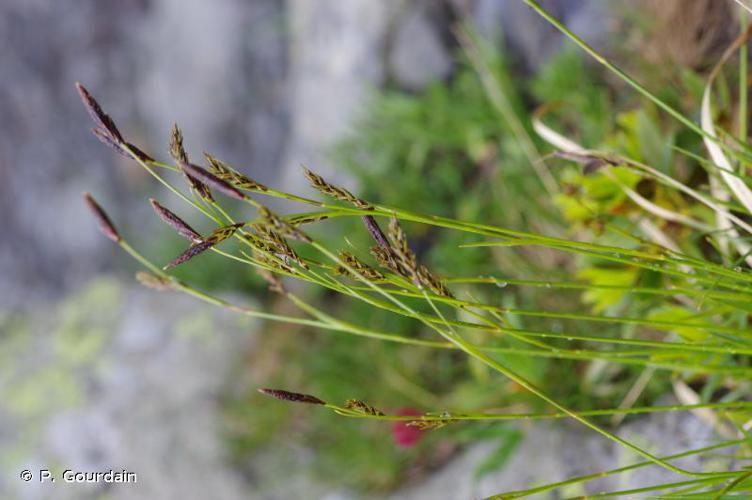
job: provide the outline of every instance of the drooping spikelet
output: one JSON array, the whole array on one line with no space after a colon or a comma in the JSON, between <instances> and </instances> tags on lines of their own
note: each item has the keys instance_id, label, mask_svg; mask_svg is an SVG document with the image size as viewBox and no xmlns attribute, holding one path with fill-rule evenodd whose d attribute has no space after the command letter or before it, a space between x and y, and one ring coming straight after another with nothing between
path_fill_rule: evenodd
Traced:
<instances>
[{"instance_id":1,"label":"drooping spikelet","mask_svg":"<svg viewBox=\"0 0 752 500\"><path fill-rule=\"evenodd\" d=\"M163 267L164 270L167 270L183 263L204 252L213 246L214 246L214 242L208 241L202 241L204 242L197 243L191 246Z\"/></svg>"},{"instance_id":2,"label":"drooping spikelet","mask_svg":"<svg viewBox=\"0 0 752 500\"><path fill-rule=\"evenodd\" d=\"M199 243L203 241L203 237L180 218L153 198L151 198L150 202L154 210L160 218L163 221L171 227L182 236L195 243Z\"/></svg>"},{"instance_id":3,"label":"drooping spikelet","mask_svg":"<svg viewBox=\"0 0 752 500\"><path fill-rule=\"evenodd\" d=\"M314 396L300 393L291 392L283 390L277 389L261 388L263 389L258 389L258 392L276 399L284 401L308 404L326 405L326 402Z\"/></svg>"},{"instance_id":4,"label":"drooping spikelet","mask_svg":"<svg viewBox=\"0 0 752 500\"><path fill-rule=\"evenodd\" d=\"M92 133L103 143L125 157L131 159L133 154L140 160L145 162L154 161L151 157L134 145L125 141L111 117L105 113L97 101L91 94L82 84L77 82L76 87L80 97L87 111L97 126L92 129Z\"/></svg>"},{"instance_id":5,"label":"drooping spikelet","mask_svg":"<svg viewBox=\"0 0 752 500\"><path fill-rule=\"evenodd\" d=\"M99 224L99 228L102 233L114 242L119 243L123 239L106 213L89 192L84 193L84 198L88 208L97 220Z\"/></svg>"}]
</instances>

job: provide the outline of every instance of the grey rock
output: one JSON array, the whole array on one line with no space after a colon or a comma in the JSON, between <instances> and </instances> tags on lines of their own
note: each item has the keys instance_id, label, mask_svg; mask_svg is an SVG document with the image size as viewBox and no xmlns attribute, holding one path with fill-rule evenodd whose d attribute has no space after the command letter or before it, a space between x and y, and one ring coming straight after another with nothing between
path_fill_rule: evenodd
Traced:
<instances>
[{"instance_id":1,"label":"grey rock","mask_svg":"<svg viewBox=\"0 0 752 500\"><path fill-rule=\"evenodd\" d=\"M442 39L441 32L442 26L431 19L426 2L416 2L399 15L395 22L396 27L392 36L391 49L389 56L389 69L391 75L399 86L412 91L420 91L430 82L444 79L450 74L453 65L451 53ZM448 19L442 18L443 23L446 27Z\"/></svg>"}]
</instances>

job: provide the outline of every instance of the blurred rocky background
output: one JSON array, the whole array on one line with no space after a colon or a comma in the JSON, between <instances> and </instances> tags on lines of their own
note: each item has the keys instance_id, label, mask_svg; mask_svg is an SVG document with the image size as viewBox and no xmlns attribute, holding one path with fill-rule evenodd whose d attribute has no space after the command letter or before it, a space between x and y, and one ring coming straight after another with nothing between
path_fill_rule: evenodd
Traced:
<instances>
[{"instance_id":1,"label":"blurred rocky background","mask_svg":"<svg viewBox=\"0 0 752 500\"><path fill-rule=\"evenodd\" d=\"M253 478L228 466L216 422L217 403L236 359L252 349L258 326L227 317L184 297L160 296L133 286L125 259L96 230L81 201L81 192L90 190L105 205L123 232L143 240L155 223L145 198L158 191L143 172L98 143L89 132L91 124L74 90L74 81L84 82L132 140L156 156L164 156L172 122L182 126L189 155L197 158L205 149L266 183L301 190L300 163L348 183L329 163L329 148L348 131L373 90L388 86L419 93L430 81L450 79L456 64L453 25L463 19L496 44L506 44L521 71L533 71L562 45L561 37L518 0L69 0L3 0L0 4L0 212L0 353L2 357L0 419L0 498L14 498L347 498L349 492L321 489L292 470L280 484L264 482L264 471L275 465L260 457ZM483 487L471 485L468 465L485 451L472 450L431 481L398 494L396 498L462 498L527 482L531 462L541 466L541 478L551 480L574 471L564 463L540 459L532 449L553 449L574 436L542 426L534 446L502 476L487 476ZM21 469L46 467L125 468L139 472L139 488L117 487L110 490L49 488L23 483L16 477ZM589 0L553 0L543 3L586 39L603 46L611 23L603 1ZM587 444L589 463L619 463L615 450ZM293 465L316 459L303 449ZM659 420L655 432L679 423Z\"/></svg>"}]
</instances>

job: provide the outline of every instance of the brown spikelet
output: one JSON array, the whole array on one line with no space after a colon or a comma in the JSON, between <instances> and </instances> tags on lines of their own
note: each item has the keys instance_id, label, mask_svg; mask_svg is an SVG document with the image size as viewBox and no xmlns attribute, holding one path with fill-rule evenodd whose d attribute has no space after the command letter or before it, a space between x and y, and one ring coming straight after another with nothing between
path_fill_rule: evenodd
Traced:
<instances>
[{"instance_id":1,"label":"brown spikelet","mask_svg":"<svg viewBox=\"0 0 752 500\"><path fill-rule=\"evenodd\" d=\"M194 244L163 267L164 270L167 270L183 263L202 253L210 248L214 246L214 242L208 241L203 241L203 242Z\"/></svg>"},{"instance_id":2,"label":"brown spikelet","mask_svg":"<svg viewBox=\"0 0 752 500\"><path fill-rule=\"evenodd\" d=\"M276 259L263 254L259 252L255 252L254 255L255 260L260 264L272 270L289 274L296 274L296 270L289 265L290 259L284 255L278 254L273 254Z\"/></svg>"},{"instance_id":3,"label":"brown spikelet","mask_svg":"<svg viewBox=\"0 0 752 500\"><path fill-rule=\"evenodd\" d=\"M134 155L139 160L146 163L155 161L152 157L144 152L136 146L130 143L119 143L106 131L100 128L92 128L92 132L98 140L109 147L122 156L132 160Z\"/></svg>"},{"instance_id":4,"label":"brown spikelet","mask_svg":"<svg viewBox=\"0 0 752 500\"><path fill-rule=\"evenodd\" d=\"M378 245L382 247L391 253L391 248L386 237L378 224L373 216L367 215L361 217L369 233Z\"/></svg>"},{"instance_id":5,"label":"brown spikelet","mask_svg":"<svg viewBox=\"0 0 752 500\"><path fill-rule=\"evenodd\" d=\"M330 217L326 215L304 215L302 216L296 216L290 219L289 218L289 223L294 226L299 226L305 224L313 223L325 220Z\"/></svg>"},{"instance_id":6,"label":"brown spikelet","mask_svg":"<svg viewBox=\"0 0 752 500\"><path fill-rule=\"evenodd\" d=\"M119 243L122 239L122 238L110 219L101 207L89 192L84 193L84 198L87 206L99 223L99 228L102 233L114 242Z\"/></svg>"},{"instance_id":7,"label":"brown spikelet","mask_svg":"<svg viewBox=\"0 0 752 500\"><path fill-rule=\"evenodd\" d=\"M382 416L385 414L376 408L362 401L354 399L350 399L345 402L344 407L350 410L361 413L371 415L378 416Z\"/></svg>"},{"instance_id":8,"label":"brown spikelet","mask_svg":"<svg viewBox=\"0 0 752 500\"><path fill-rule=\"evenodd\" d=\"M207 241L211 241L215 245L229 238L234 235L237 230L245 225L245 223L237 223L221 227L214 230L206 240Z\"/></svg>"},{"instance_id":9,"label":"brown spikelet","mask_svg":"<svg viewBox=\"0 0 752 500\"><path fill-rule=\"evenodd\" d=\"M188 158L183 145L183 136L181 131L176 122L174 123L171 132L169 148L170 154L175 161L178 162L188 163Z\"/></svg>"},{"instance_id":10,"label":"brown spikelet","mask_svg":"<svg viewBox=\"0 0 752 500\"><path fill-rule=\"evenodd\" d=\"M284 401L308 404L325 405L328 403L314 396L305 394L286 391L284 390L263 388L258 390L258 392L276 399Z\"/></svg>"},{"instance_id":11,"label":"brown spikelet","mask_svg":"<svg viewBox=\"0 0 752 500\"><path fill-rule=\"evenodd\" d=\"M358 208L365 209L370 209L373 207L366 201L356 197L349 191L343 188L334 185L328 182L322 177L316 174L307 168L303 167L304 174L313 188L314 188L323 194L334 198L343 201L350 203Z\"/></svg>"},{"instance_id":12,"label":"brown spikelet","mask_svg":"<svg viewBox=\"0 0 752 500\"><path fill-rule=\"evenodd\" d=\"M265 192L268 191L268 187L231 168L225 163L209 154L205 152L204 155L209 165L209 172L239 189Z\"/></svg>"},{"instance_id":13,"label":"brown spikelet","mask_svg":"<svg viewBox=\"0 0 752 500\"><path fill-rule=\"evenodd\" d=\"M111 117L104 112L97 101L85 87L78 81L75 85L83 103L92 119L96 123L98 128L111 139L112 143L117 144L122 144L125 142Z\"/></svg>"},{"instance_id":14,"label":"brown spikelet","mask_svg":"<svg viewBox=\"0 0 752 500\"><path fill-rule=\"evenodd\" d=\"M421 265L418 270L417 277L421 284L422 284L431 290L435 294L444 297L453 298L453 296L440 279L431 273L429 269L425 266Z\"/></svg>"},{"instance_id":15,"label":"brown spikelet","mask_svg":"<svg viewBox=\"0 0 752 500\"><path fill-rule=\"evenodd\" d=\"M160 204L155 199L151 198L150 202L154 210L160 218L163 221L174 229L179 234L184 237L195 243L198 243L204 241L203 237L193 229L178 216Z\"/></svg>"},{"instance_id":16,"label":"brown spikelet","mask_svg":"<svg viewBox=\"0 0 752 500\"><path fill-rule=\"evenodd\" d=\"M391 248L398 258L400 264L410 275L417 282L417 258L410 248L405 234L397 218L390 219L388 234L392 244Z\"/></svg>"},{"instance_id":17,"label":"brown spikelet","mask_svg":"<svg viewBox=\"0 0 752 500\"><path fill-rule=\"evenodd\" d=\"M348 266L358 273L361 276L370 281L377 282L385 281L385 276L377 270L367 265L348 252L342 251L339 255L340 259ZM358 277L352 274L345 266L339 266L334 270L339 274L356 278Z\"/></svg>"},{"instance_id":18,"label":"brown spikelet","mask_svg":"<svg viewBox=\"0 0 752 500\"><path fill-rule=\"evenodd\" d=\"M187 173L184 166L189 164L189 160L183 145L183 134L175 122L171 131L169 150L170 154L180 168L187 180L192 190L196 193L203 199L209 201L214 201L213 197L208 187L200 181Z\"/></svg>"},{"instance_id":19,"label":"brown spikelet","mask_svg":"<svg viewBox=\"0 0 752 500\"><path fill-rule=\"evenodd\" d=\"M193 164L178 162L181 169L191 178L214 188L229 197L241 200L245 200L246 196L236 188L203 168Z\"/></svg>"},{"instance_id":20,"label":"brown spikelet","mask_svg":"<svg viewBox=\"0 0 752 500\"><path fill-rule=\"evenodd\" d=\"M173 288L173 284L170 279L147 272L140 271L136 273L135 278L144 286L159 291L169 290Z\"/></svg>"},{"instance_id":21,"label":"brown spikelet","mask_svg":"<svg viewBox=\"0 0 752 500\"><path fill-rule=\"evenodd\" d=\"M443 419L441 420L413 420L406 423L406 425L410 427L414 427L420 430L431 430L440 428L445 426L453 422L452 420Z\"/></svg>"},{"instance_id":22,"label":"brown spikelet","mask_svg":"<svg viewBox=\"0 0 752 500\"><path fill-rule=\"evenodd\" d=\"M259 238L271 249L273 254L278 254L290 260L295 262L303 268L307 270L309 269L309 265L294 251L279 233L268 225L263 223L256 223L253 226Z\"/></svg>"},{"instance_id":23,"label":"brown spikelet","mask_svg":"<svg viewBox=\"0 0 752 500\"><path fill-rule=\"evenodd\" d=\"M266 225L285 236L307 243L311 243L312 239L304 232L283 219L266 207L262 206L258 209L261 217Z\"/></svg>"}]
</instances>

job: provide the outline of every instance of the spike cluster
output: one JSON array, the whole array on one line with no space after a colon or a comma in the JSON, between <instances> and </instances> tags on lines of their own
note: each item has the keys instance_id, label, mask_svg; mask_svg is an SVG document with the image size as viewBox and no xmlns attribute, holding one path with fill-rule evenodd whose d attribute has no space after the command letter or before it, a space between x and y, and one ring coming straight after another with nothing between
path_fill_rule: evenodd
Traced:
<instances>
[{"instance_id":1,"label":"spike cluster","mask_svg":"<svg viewBox=\"0 0 752 500\"><path fill-rule=\"evenodd\" d=\"M270 210L267 207L261 206L259 210L263 223L282 235L300 241L307 243L311 243L313 240L304 232L290 223L286 221Z\"/></svg>"},{"instance_id":2,"label":"spike cluster","mask_svg":"<svg viewBox=\"0 0 752 500\"><path fill-rule=\"evenodd\" d=\"M361 276L369 281L378 282L382 282L386 280L386 278L382 273L362 262L353 255L345 251L341 251L339 257L347 266L357 272ZM340 265L334 270L338 274L353 277L357 277L345 267Z\"/></svg>"},{"instance_id":3,"label":"spike cluster","mask_svg":"<svg viewBox=\"0 0 752 500\"><path fill-rule=\"evenodd\" d=\"M309 268L308 264L299 256L279 233L269 225L264 223L255 223L253 227L257 235L265 246L265 250L277 255L283 256L285 262L292 261L296 262L302 268L308 270Z\"/></svg>"},{"instance_id":4,"label":"spike cluster","mask_svg":"<svg viewBox=\"0 0 752 500\"><path fill-rule=\"evenodd\" d=\"M91 131L100 141L120 154L127 158L132 158L132 154L142 161L146 162L153 161L151 157L134 145L125 141L111 117L105 113L97 101L91 94L82 84L77 82L76 87L80 97L87 111L96 125Z\"/></svg>"},{"instance_id":5,"label":"spike cluster","mask_svg":"<svg viewBox=\"0 0 752 500\"><path fill-rule=\"evenodd\" d=\"M169 147L169 153L178 165L186 178L192 190L196 193L203 199L210 202L214 201L213 197L208 187L199 180L189 175L185 170L184 166L189 164L188 157L183 145L183 135L176 122L172 128Z\"/></svg>"},{"instance_id":6,"label":"spike cluster","mask_svg":"<svg viewBox=\"0 0 752 500\"><path fill-rule=\"evenodd\" d=\"M343 188L334 185L328 182L322 177L305 167L303 167L304 174L313 188L317 190L323 194L342 201L348 202L358 208L367 210L372 208L371 204L355 196L349 191Z\"/></svg>"}]
</instances>

